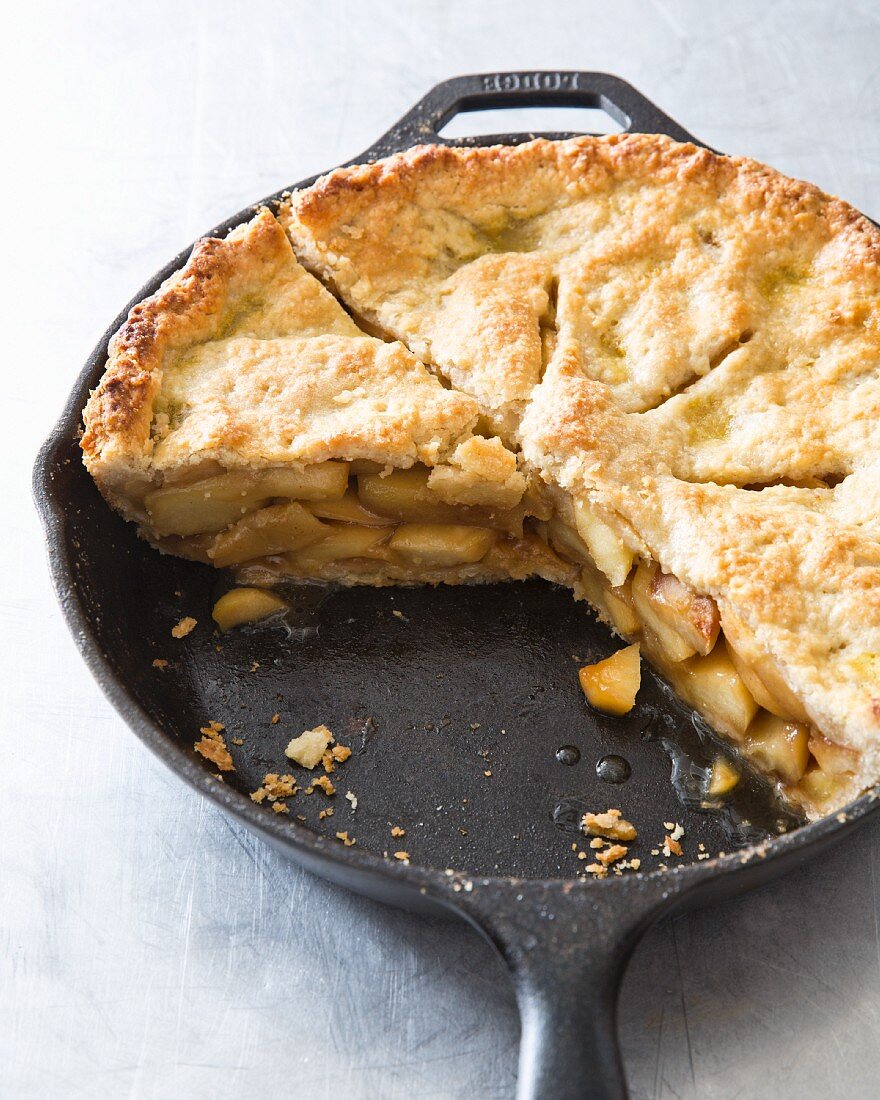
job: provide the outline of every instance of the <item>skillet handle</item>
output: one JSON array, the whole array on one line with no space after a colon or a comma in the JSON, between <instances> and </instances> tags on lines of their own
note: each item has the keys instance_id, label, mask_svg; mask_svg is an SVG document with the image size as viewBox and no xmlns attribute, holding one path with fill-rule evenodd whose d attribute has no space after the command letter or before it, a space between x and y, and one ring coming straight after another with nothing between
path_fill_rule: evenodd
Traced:
<instances>
[{"instance_id":1,"label":"skillet handle","mask_svg":"<svg viewBox=\"0 0 880 1100\"><path fill-rule=\"evenodd\" d=\"M456 114L475 110L543 106L575 106L601 108L627 131L665 134L679 141L693 141L692 136L630 84L611 74L582 71L522 71L485 73L460 76L437 84L386 133L352 163L374 160L419 144L434 143L449 145L486 144L486 137L477 139L459 138L452 140L441 137L439 131Z\"/></svg>"},{"instance_id":2,"label":"skillet handle","mask_svg":"<svg viewBox=\"0 0 880 1100\"><path fill-rule=\"evenodd\" d=\"M628 1094L616 1029L617 997L625 966L636 944L650 925L674 903L680 891L675 882L632 876L598 882L581 880L475 884L470 895L457 894L454 905L494 944L511 971L522 1023L516 1100L625 1100Z\"/></svg>"}]
</instances>

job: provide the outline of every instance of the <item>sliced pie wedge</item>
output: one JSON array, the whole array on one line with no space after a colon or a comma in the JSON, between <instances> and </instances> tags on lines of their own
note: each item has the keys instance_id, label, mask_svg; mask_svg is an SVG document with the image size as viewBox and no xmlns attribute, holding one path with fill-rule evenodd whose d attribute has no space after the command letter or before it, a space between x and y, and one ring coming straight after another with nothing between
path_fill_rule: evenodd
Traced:
<instances>
[{"instance_id":1,"label":"sliced pie wedge","mask_svg":"<svg viewBox=\"0 0 880 1100\"><path fill-rule=\"evenodd\" d=\"M185 267L136 308L110 345L108 366L84 413L83 457L102 492L157 548L266 579L281 575L372 584L483 580L538 574L565 584L577 572L523 526L528 516L550 516L539 487L529 488L516 456L497 439L475 434L480 412L473 398L445 387L402 345L365 335L326 289L297 262L285 233L270 211L264 210L224 240L201 240Z\"/></svg>"},{"instance_id":2,"label":"sliced pie wedge","mask_svg":"<svg viewBox=\"0 0 880 1100\"><path fill-rule=\"evenodd\" d=\"M278 221L266 210L223 241L201 241L186 267L136 310L111 344L107 373L85 409L84 459L104 494L155 546L236 571L251 583L266 584L285 576L374 584L490 581L539 575L570 588L648 659L721 735L811 814L823 813L880 779L880 243L879 231L846 204L759 165L656 137L629 135L486 149L421 148L380 163L339 170L283 203Z\"/></svg>"}]
</instances>

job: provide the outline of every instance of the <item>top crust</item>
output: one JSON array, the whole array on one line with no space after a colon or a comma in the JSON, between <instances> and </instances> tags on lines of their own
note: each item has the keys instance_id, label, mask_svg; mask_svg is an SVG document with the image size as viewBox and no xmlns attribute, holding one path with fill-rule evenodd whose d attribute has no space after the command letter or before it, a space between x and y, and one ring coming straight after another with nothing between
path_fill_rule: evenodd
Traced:
<instances>
[{"instance_id":1,"label":"top crust","mask_svg":"<svg viewBox=\"0 0 880 1100\"><path fill-rule=\"evenodd\" d=\"M578 347L583 374L605 384L623 410L647 412L686 390L688 400L659 415L680 422L682 407L699 419L695 385L721 365L735 377L723 391L746 406L780 407L767 376L784 368L798 369L822 355L825 390L853 408L864 408L863 395L845 400L837 383L842 370L856 377L860 363L877 352L878 231L847 204L749 160L724 157L658 136L617 135L557 142L540 140L516 147L460 149L421 147L379 163L338 170L290 200L280 214L303 261L333 284L351 306L399 338L495 415L507 410L512 428L546 365L556 332L565 331ZM769 456L754 449L769 425L751 416L746 439L728 437L722 445L706 431L689 451L682 471L714 478L746 451L763 473ZM789 423L825 405L814 386L785 375ZM842 414L826 422L835 461L843 468L864 438L840 441ZM803 454L775 457L795 475ZM765 392L748 394L748 380L759 375ZM737 480L756 480L746 463Z\"/></svg>"},{"instance_id":2,"label":"top crust","mask_svg":"<svg viewBox=\"0 0 880 1100\"><path fill-rule=\"evenodd\" d=\"M127 514L136 514L129 502L170 470L214 459L229 468L318 462L331 458L365 458L404 467L418 461L434 465L470 434L479 412L471 397L445 389L400 343L385 343L362 332L328 291L297 263L286 235L270 211L264 210L224 240L200 240L187 264L151 297L133 308L128 320L111 342L107 370L85 409L82 446L86 464L107 497Z\"/></svg>"}]
</instances>

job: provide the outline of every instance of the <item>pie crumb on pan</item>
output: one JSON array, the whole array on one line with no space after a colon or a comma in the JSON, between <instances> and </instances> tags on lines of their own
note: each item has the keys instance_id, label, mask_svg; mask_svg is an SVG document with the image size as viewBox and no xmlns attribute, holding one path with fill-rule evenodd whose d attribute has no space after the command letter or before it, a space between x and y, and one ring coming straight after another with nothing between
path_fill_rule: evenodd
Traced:
<instances>
[{"instance_id":1,"label":"pie crumb on pan","mask_svg":"<svg viewBox=\"0 0 880 1100\"><path fill-rule=\"evenodd\" d=\"M791 800L816 817L880 780L880 231L847 204L761 165L646 134L483 148L420 147L382 162L337 170L221 239L200 240L187 264L132 313L110 344L107 368L84 413L83 459L105 497L158 549L229 569L251 586L269 586L286 577L357 585L471 583L540 576L569 588L650 661L690 705Z\"/></svg>"}]
</instances>

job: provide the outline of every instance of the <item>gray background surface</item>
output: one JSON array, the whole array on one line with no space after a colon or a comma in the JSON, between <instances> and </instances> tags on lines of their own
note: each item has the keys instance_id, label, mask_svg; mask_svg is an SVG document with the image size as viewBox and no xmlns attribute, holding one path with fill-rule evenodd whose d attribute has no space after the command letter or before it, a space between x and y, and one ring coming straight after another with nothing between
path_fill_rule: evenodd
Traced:
<instances>
[{"instance_id":1,"label":"gray background surface","mask_svg":"<svg viewBox=\"0 0 880 1100\"><path fill-rule=\"evenodd\" d=\"M505 975L489 949L469 930L388 911L300 873L186 789L141 747L92 684L53 602L28 487L29 467L79 368L109 318L153 271L203 230L250 201L359 152L434 82L460 72L514 68L596 68L619 73L714 147L757 157L840 194L880 218L880 9L875 2L544 2L249 2L157 0L148 3L29 3L6 15L1 72L4 108L3 231L3 523L0 611L0 1098L293 1096L299 1100L512 1097L519 1023ZM880 941L878 935L879 822L829 857L757 893L662 924L649 934L631 963L621 1002L621 1032L634 1097L862 1098L880 1095Z\"/></svg>"}]
</instances>

